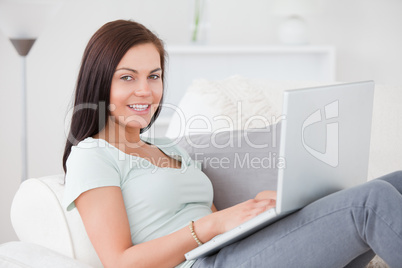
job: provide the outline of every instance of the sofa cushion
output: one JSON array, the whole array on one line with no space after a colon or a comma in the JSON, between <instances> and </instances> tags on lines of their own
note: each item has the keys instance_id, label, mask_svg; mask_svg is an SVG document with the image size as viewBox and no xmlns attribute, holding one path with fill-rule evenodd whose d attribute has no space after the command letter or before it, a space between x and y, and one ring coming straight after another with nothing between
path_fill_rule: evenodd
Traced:
<instances>
[{"instance_id":1,"label":"sofa cushion","mask_svg":"<svg viewBox=\"0 0 402 268\"><path fill-rule=\"evenodd\" d=\"M42 268L47 267L70 268L90 268L91 266L81 262L65 256L47 248L35 244L17 241L13 241L0 245L0 267L5 268Z\"/></svg>"},{"instance_id":2,"label":"sofa cushion","mask_svg":"<svg viewBox=\"0 0 402 268\"><path fill-rule=\"evenodd\" d=\"M179 145L189 152L190 156L195 160L201 162L203 172L210 178L214 188L214 203L218 210L226 208L254 197L259 192L263 190L276 190L277 180L277 167L284 163L279 157L279 146L280 124L275 124L265 128L234 131L224 131L207 134L190 135L178 138Z\"/></svg>"}]
</instances>

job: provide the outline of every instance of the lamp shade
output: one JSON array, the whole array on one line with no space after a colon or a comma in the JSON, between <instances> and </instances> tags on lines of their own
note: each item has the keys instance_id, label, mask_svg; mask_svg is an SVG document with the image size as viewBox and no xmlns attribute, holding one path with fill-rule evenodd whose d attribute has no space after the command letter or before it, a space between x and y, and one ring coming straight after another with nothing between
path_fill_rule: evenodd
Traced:
<instances>
[{"instance_id":1,"label":"lamp shade","mask_svg":"<svg viewBox=\"0 0 402 268\"><path fill-rule=\"evenodd\" d=\"M56 13L62 4L62 1L56 0L0 0L0 28L5 35L10 39L28 39L35 40L40 34L45 27L47 23Z\"/></svg>"},{"instance_id":2,"label":"lamp shade","mask_svg":"<svg viewBox=\"0 0 402 268\"><path fill-rule=\"evenodd\" d=\"M0 29L10 40L20 56L25 56L28 54L36 39L40 34L48 21L54 16L62 4L61 0L0 0Z\"/></svg>"}]
</instances>

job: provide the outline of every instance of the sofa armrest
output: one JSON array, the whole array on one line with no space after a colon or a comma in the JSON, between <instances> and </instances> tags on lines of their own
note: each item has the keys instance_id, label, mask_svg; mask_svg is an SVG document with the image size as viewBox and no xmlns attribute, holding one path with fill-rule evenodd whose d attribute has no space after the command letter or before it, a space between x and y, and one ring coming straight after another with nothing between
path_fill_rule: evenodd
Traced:
<instances>
[{"instance_id":1,"label":"sofa armrest","mask_svg":"<svg viewBox=\"0 0 402 268\"><path fill-rule=\"evenodd\" d=\"M69 257L63 255L54 251L44 247L36 244L18 241L13 241L0 245L0 267L9 268L47 268L47 267L51 268L55 267L64 268L90 268L91 266Z\"/></svg>"},{"instance_id":2,"label":"sofa armrest","mask_svg":"<svg viewBox=\"0 0 402 268\"><path fill-rule=\"evenodd\" d=\"M64 191L64 174L60 174L45 177L28 179L22 183L14 198L11 209L11 221L14 229L20 241L36 244L53 250L68 257L82 261L94 267L103 267L87 235L80 216L77 209L67 212L62 208L61 203Z\"/></svg>"}]
</instances>

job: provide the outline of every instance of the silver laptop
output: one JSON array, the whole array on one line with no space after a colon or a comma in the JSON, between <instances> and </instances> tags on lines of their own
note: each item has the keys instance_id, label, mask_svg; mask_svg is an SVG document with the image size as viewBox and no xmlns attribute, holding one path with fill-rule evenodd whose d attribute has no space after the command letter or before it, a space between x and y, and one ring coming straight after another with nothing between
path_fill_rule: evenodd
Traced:
<instances>
[{"instance_id":1,"label":"silver laptop","mask_svg":"<svg viewBox=\"0 0 402 268\"><path fill-rule=\"evenodd\" d=\"M223 247L239 240L253 233L320 198L340 190L360 184L367 180L374 86L373 81L351 83L284 91L283 98L283 113L285 117L281 124L280 147L279 155L286 165L278 170L277 201L276 207L265 212L229 231L215 237L206 243L185 254L187 260L194 259L213 254Z\"/></svg>"}]
</instances>

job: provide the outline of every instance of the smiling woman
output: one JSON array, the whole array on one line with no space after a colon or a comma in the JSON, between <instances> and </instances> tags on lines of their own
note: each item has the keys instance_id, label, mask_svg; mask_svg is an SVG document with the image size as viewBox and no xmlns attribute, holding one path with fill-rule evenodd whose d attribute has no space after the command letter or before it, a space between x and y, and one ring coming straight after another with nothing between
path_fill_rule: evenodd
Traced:
<instances>
[{"instance_id":1,"label":"smiling woman","mask_svg":"<svg viewBox=\"0 0 402 268\"><path fill-rule=\"evenodd\" d=\"M153 33L139 23L129 21L119 20L104 25L94 34L85 49L77 81L74 103L74 109L69 134L66 143L63 158L63 167L66 172L66 162L73 146L88 137L92 137L104 129L109 121L109 116L112 110L117 108L116 104L111 103L112 84L117 87L117 81L128 82L124 90L134 92L134 87L129 89L132 79L139 87L138 82L143 83L144 72L148 71L149 80L156 80L159 85L159 103L163 102L163 85L166 53L162 41ZM161 105L156 105L156 109L152 111L150 120L140 119L141 125L140 133L146 131L153 123L160 113ZM143 53L132 53L132 49L151 51L153 67L136 64L137 57L149 57ZM150 103L133 103L125 103L125 105L136 104L152 104ZM141 95L144 89L137 88ZM145 70L145 66L152 69ZM149 122L146 126L145 121ZM154 82L152 88L155 88Z\"/></svg>"}]
</instances>

